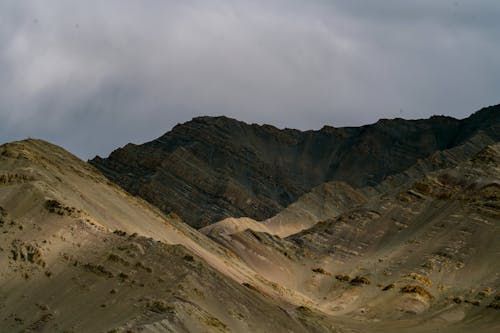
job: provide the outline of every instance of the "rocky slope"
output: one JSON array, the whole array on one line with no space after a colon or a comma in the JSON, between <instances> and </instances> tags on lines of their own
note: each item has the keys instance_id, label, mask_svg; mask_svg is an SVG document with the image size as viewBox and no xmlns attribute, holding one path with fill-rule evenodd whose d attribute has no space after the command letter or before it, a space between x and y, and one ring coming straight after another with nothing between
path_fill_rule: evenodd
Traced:
<instances>
[{"instance_id":1,"label":"rocky slope","mask_svg":"<svg viewBox=\"0 0 500 333\"><path fill-rule=\"evenodd\" d=\"M279 286L295 290L309 297L315 306L354 332L429 332L438 330L444 332L497 332L500 328L500 268L498 259L500 255L500 144L496 143L482 150L471 159L395 186L385 193L374 195L364 204L358 205L334 218L318 223L311 228L283 239L258 230L245 229L219 235L210 232L210 237L229 249L256 271Z\"/></svg>"},{"instance_id":2,"label":"rocky slope","mask_svg":"<svg viewBox=\"0 0 500 333\"><path fill-rule=\"evenodd\" d=\"M500 238L500 143L490 145L466 161L463 157L478 148L468 140L462 145L437 154L450 166L429 172L427 159L362 194L345 183L329 182L315 188L279 214L262 223L249 219L231 219L203 228L208 237L188 226L174 214L166 215L146 202L129 194L110 182L93 168L60 148L39 140L29 140L0 146L0 332L355 332L497 332L500 328ZM282 229L283 220L294 228ZM289 235L291 229L303 231Z\"/></svg>"},{"instance_id":3,"label":"rocky slope","mask_svg":"<svg viewBox=\"0 0 500 333\"><path fill-rule=\"evenodd\" d=\"M317 131L281 130L268 125L250 125L223 117L201 117L177 126L160 138L142 145L129 144L115 151L106 159L97 157L90 162L109 178L131 193L139 196L168 213L174 211L192 226L199 228L228 217L239 217L244 216L259 220L270 218L316 186L329 181L343 181L355 187L375 186L388 176L399 173L414 165L417 161L428 157L437 151L443 151L474 140L474 146L479 149L499 140L500 106L493 106L479 111L463 121L439 115L425 120L381 120L375 124L354 128L336 128L327 126Z\"/></svg>"},{"instance_id":4,"label":"rocky slope","mask_svg":"<svg viewBox=\"0 0 500 333\"><path fill-rule=\"evenodd\" d=\"M227 218L223 220L199 229L204 234L210 237L212 235L231 234L248 229L260 232L264 232L281 237L286 237L306 229L310 228L318 222L337 217L341 214L367 201L367 197L355 190L350 186L344 183L336 182L329 182L320 185L314 188L276 215L264 221L260 222L247 217L235 218Z\"/></svg>"},{"instance_id":5,"label":"rocky slope","mask_svg":"<svg viewBox=\"0 0 500 333\"><path fill-rule=\"evenodd\" d=\"M39 140L28 140L0 146L0 332L265 332L276 331L305 332L331 332L334 326L330 318L312 322L310 318L319 316L318 311L303 313L298 310L299 305L311 303L308 298L292 290L281 296L274 285L251 269L228 251L193 229L174 216L167 216L145 202L130 195L111 183L93 168L60 148Z\"/></svg>"}]
</instances>

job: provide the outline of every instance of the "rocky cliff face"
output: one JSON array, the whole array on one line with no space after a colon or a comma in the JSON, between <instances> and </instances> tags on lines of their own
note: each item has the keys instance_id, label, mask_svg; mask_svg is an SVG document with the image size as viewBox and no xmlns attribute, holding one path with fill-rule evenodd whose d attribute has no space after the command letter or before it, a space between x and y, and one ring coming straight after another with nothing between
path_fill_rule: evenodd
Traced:
<instances>
[{"instance_id":1,"label":"rocky cliff face","mask_svg":"<svg viewBox=\"0 0 500 333\"><path fill-rule=\"evenodd\" d=\"M142 145L129 144L115 151L107 158L97 157L90 162L109 178L131 193L139 196L167 212L174 211L193 227L201 227L230 216L234 217L245 216L260 220L271 217L317 185L329 181L343 181L355 187L375 186L388 176L404 171L421 159L428 157L437 151L446 150L465 143L473 137L478 149L500 139L500 105L480 110L467 119L459 120L449 117L437 116L424 120L381 120L374 124L355 128L337 128L326 126L317 131L281 130L269 125L251 125L224 117L201 117L176 126L162 137Z\"/></svg>"}]
</instances>

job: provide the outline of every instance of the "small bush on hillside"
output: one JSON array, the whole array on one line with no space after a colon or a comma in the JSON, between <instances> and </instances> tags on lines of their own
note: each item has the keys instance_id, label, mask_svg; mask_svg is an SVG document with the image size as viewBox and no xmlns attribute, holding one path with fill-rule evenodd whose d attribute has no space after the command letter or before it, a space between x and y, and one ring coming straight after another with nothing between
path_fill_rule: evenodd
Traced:
<instances>
[{"instance_id":1,"label":"small bush on hillside","mask_svg":"<svg viewBox=\"0 0 500 333\"><path fill-rule=\"evenodd\" d=\"M420 286L416 285L407 285L401 288L401 292L404 293L416 294L429 299L433 299L434 297L433 295L424 288Z\"/></svg>"},{"instance_id":2,"label":"small bush on hillside","mask_svg":"<svg viewBox=\"0 0 500 333\"><path fill-rule=\"evenodd\" d=\"M339 281L344 282L348 282L352 279L347 275L344 275L338 274L336 276L335 274L335 278Z\"/></svg>"},{"instance_id":3,"label":"small bush on hillside","mask_svg":"<svg viewBox=\"0 0 500 333\"><path fill-rule=\"evenodd\" d=\"M324 268L319 267L317 268L313 268L312 271L319 274L327 275L331 275L332 274L328 272L323 269Z\"/></svg>"},{"instance_id":4,"label":"small bush on hillside","mask_svg":"<svg viewBox=\"0 0 500 333\"><path fill-rule=\"evenodd\" d=\"M352 285L356 286L366 284L364 285L369 285L370 283L369 279L365 277L361 276L357 276L351 280L350 283Z\"/></svg>"},{"instance_id":5,"label":"small bush on hillside","mask_svg":"<svg viewBox=\"0 0 500 333\"><path fill-rule=\"evenodd\" d=\"M412 272L403 276L403 277L408 279L412 279L423 284L427 286L432 286L432 282L428 277L421 275L417 273Z\"/></svg>"}]
</instances>

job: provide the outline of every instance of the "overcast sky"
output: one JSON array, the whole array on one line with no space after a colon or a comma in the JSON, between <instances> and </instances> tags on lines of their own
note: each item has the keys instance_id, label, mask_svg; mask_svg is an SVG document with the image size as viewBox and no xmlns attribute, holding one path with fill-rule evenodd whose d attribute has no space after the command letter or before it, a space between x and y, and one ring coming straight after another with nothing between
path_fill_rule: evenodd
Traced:
<instances>
[{"instance_id":1,"label":"overcast sky","mask_svg":"<svg viewBox=\"0 0 500 333\"><path fill-rule=\"evenodd\" d=\"M105 156L112 150L129 142L139 143L153 139L168 131L177 123L202 115L225 115L249 122L269 123L279 127L318 129L327 124L334 126L355 126L374 122L379 118L423 118L437 113L462 118L484 106L500 103L500 0L494 0L247 0L92 0L78 1L56 0L0 0L0 143L34 136L61 145L86 160L97 154Z\"/></svg>"}]
</instances>

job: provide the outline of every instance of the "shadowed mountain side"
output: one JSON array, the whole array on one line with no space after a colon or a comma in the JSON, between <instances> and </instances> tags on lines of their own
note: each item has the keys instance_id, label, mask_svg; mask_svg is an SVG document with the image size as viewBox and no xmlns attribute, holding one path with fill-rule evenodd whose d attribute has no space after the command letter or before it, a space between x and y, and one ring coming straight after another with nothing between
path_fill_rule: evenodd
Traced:
<instances>
[{"instance_id":1,"label":"shadowed mountain side","mask_svg":"<svg viewBox=\"0 0 500 333\"><path fill-rule=\"evenodd\" d=\"M282 287L296 290L315 301L314 305L335 318L337 323L344 323L355 332L430 332L438 329L444 332L496 332L500 327L500 280L498 260L500 253L500 143L484 149L468 161L462 162L453 167L428 173L419 179L413 180L390 193L372 196L366 203L332 219L318 223L311 228L284 239L263 232L247 230L212 237L237 255L257 272Z\"/></svg>"},{"instance_id":2,"label":"shadowed mountain side","mask_svg":"<svg viewBox=\"0 0 500 333\"><path fill-rule=\"evenodd\" d=\"M291 290L281 296L274 285L257 274L228 251L173 216L168 217L145 202L130 195L111 183L93 168L60 148L39 140L28 140L0 146L0 322L0 332L111 332L141 331L146 332L261 332L286 330L293 332L330 332L334 329L330 318L325 317L312 308L306 315L298 310L298 305L311 304L310 300Z\"/></svg>"},{"instance_id":3,"label":"shadowed mountain side","mask_svg":"<svg viewBox=\"0 0 500 333\"><path fill-rule=\"evenodd\" d=\"M499 141L498 137L494 135L480 131L462 144L452 148L442 151L438 151L424 159L419 159L415 165L401 173L386 177L382 182L373 187L366 187L360 190L363 194L370 195L383 193L396 190L399 186L404 185L412 180L419 178L430 172L441 169L455 166L468 160L483 149L488 145L492 145ZM492 125L491 130L500 133L500 124Z\"/></svg>"},{"instance_id":4,"label":"shadowed mountain side","mask_svg":"<svg viewBox=\"0 0 500 333\"><path fill-rule=\"evenodd\" d=\"M386 177L404 171L421 159L425 158L437 151L451 148L461 144L481 132L485 141L475 142L480 147L500 139L500 135L496 127L500 122L500 105L482 109L463 121L439 115L425 120L381 120L375 124L354 128L336 128L327 126L317 131L281 130L269 125L250 125L224 117L200 117L186 123L175 126L172 130L156 140L140 145L129 144L115 151L106 159L97 157L90 162L112 180L134 195L138 195L166 212L176 211L189 224L198 228L226 218L246 216L258 220L264 220L276 214L317 185L330 181L343 181L355 187L375 186Z\"/></svg>"}]
</instances>

